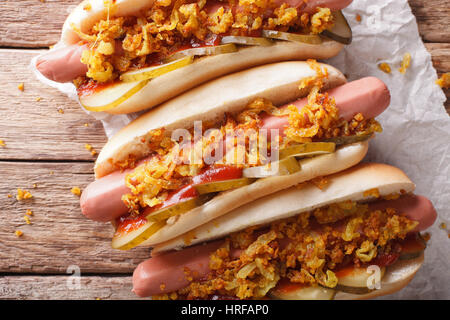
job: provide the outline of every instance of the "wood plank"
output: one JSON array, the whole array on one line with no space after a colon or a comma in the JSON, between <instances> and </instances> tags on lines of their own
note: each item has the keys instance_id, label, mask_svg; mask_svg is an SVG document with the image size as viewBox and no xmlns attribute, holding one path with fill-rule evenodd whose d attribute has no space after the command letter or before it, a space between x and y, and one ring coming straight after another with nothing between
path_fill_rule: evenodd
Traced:
<instances>
[{"instance_id":1,"label":"wood plank","mask_svg":"<svg viewBox=\"0 0 450 320\"><path fill-rule=\"evenodd\" d=\"M131 276L120 276L116 277L100 276L85 276L81 275L79 288L73 285L77 284L72 276L56 276L52 275L42 276L8 276L0 277L0 299L5 300L34 300L38 299L45 300L92 300L99 299L103 300L134 299L141 299L131 292L132 286L132 280Z\"/></svg>"},{"instance_id":2,"label":"wood plank","mask_svg":"<svg viewBox=\"0 0 450 320\"><path fill-rule=\"evenodd\" d=\"M2 0L0 3L0 35L0 47L28 47L32 48L47 47L54 44L59 41L61 31L63 24L69 13L81 0L46 0L42 2L38 0Z\"/></svg>"},{"instance_id":3,"label":"wood plank","mask_svg":"<svg viewBox=\"0 0 450 320\"><path fill-rule=\"evenodd\" d=\"M450 42L450 26L449 22L450 16L450 8L448 0L409 0L409 3L415 16L416 16L418 22L419 32L425 42Z\"/></svg>"},{"instance_id":4,"label":"wood plank","mask_svg":"<svg viewBox=\"0 0 450 320\"><path fill-rule=\"evenodd\" d=\"M61 29L70 9L79 3L79 0L46 0L44 3L37 0L4 0L0 2L0 37L0 47L27 47L32 48L47 47L54 44L59 41ZM450 42L450 36L448 20L450 17L450 8L447 0L408 0L418 21L420 33L425 41L432 42Z\"/></svg>"},{"instance_id":5,"label":"wood plank","mask_svg":"<svg viewBox=\"0 0 450 320\"><path fill-rule=\"evenodd\" d=\"M0 83L3 89L0 93L0 127L5 129L0 131L0 139L5 141L6 147L0 148L0 159L7 160L21 159L26 160L76 160L93 161L96 159L85 148L86 143L91 144L98 152L106 141L101 123L95 120L81 110L78 104L56 90L41 83L36 79L28 67L29 62L39 51L30 50L0 49ZM434 43L427 43L426 46L433 58L433 62L439 73L450 72L450 44ZM22 93L17 87L23 81L26 89ZM450 102L447 100L446 109L450 109ZM62 107L64 114L58 112ZM35 101L40 96L41 101ZM447 97L450 94L447 88ZM89 126L85 127L86 122Z\"/></svg>"},{"instance_id":6,"label":"wood plank","mask_svg":"<svg viewBox=\"0 0 450 320\"><path fill-rule=\"evenodd\" d=\"M54 273L65 274L69 265L78 265L83 273L131 273L137 264L149 257L149 248L138 248L127 251L113 250L110 245L113 229L110 224L90 221L82 216L79 205L79 198L70 192L72 186L78 186L82 189L93 180L92 163L63 163L0 162L0 215L3 219L0 228L0 273ZM31 191L33 199L19 201L15 199L18 187ZM32 210L34 214L31 218L32 225L27 225L23 218L27 209ZM14 234L15 230L23 230L23 234L20 238ZM9 199L8 194L14 195ZM35 182L37 187L33 188Z\"/></svg>"},{"instance_id":7,"label":"wood plank","mask_svg":"<svg viewBox=\"0 0 450 320\"><path fill-rule=\"evenodd\" d=\"M439 77L444 73L450 72L450 43L425 43L426 48L430 53L433 61L433 65L436 69ZM450 88L446 88L448 89L444 89L444 93L446 94L447 100L445 103L445 108L450 116Z\"/></svg>"},{"instance_id":8,"label":"wood plank","mask_svg":"<svg viewBox=\"0 0 450 320\"><path fill-rule=\"evenodd\" d=\"M30 60L40 51L32 50L0 49L0 84L2 88L0 93L0 139L6 143L6 147L0 147L0 159L69 160L81 160L92 161L96 159L85 148L86 143L91 144L98 152L106 141L106 137L101 123L85 113L77 103L58 91L39 82L29 68ZM24 92L18 90L18 85L24 82ZM64 114L58 113L59 109L63 110ZM88 128L83 124L88 123ZM40 101L35 100L40 97Z\"/></svg>"}]
</instances>

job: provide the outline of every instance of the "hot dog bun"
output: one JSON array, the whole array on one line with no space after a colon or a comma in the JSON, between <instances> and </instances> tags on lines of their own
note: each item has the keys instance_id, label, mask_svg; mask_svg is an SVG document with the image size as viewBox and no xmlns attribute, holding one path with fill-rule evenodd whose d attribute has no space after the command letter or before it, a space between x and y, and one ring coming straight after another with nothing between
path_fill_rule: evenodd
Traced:
<instances>
[{"instance_id":1,"label":"hot dog bun","mask_svg":"<svg viewBox=\"0 0 450 320\"><path fill-rule=\"evenodd\" d=\"M328 183L326 188L321 190L312 183L308 182L298 187L294 187L272 194L241 207L189 233L189 248L181 249L186 245L184 236L155 246L152 252L152 257L139 265L134 272L133 279L134 292L140 296L149 296L161 291L158 283L167 283L169 289L163 293L180 289L189 283L180 282L175 274L182 271L186 263L192 265L193 270L199 270L198 280L206 276L210 270L200 270L199 266L208 265L210 254L224 243L223 239L234 232L246 229L251 226L259 226L263 229L268 224L301 214L322 207L347 200L362 202L369 202L373 208L391 208L391 204L383 205L381 198L395 193L404 195L395 200L390 200L395 207L408 199L412 201L409 205L399 208L397 212L421 224L421 220L436 219L434 206L430 205L426 209L423 204L430 201L424 197L411 194L416 186L400 169L385 164L365 163L327 177ZM341 291L339 287L334 288L335 294L328 297L339 300L369 299L393 293L400 290L410 282L423 263L424 256L422 252L418 257L399 259L386 267L386 271L381 280L381 288L366 293L352 294ZM286 297L274 294L271 298L286 299L296 299L294 297L325 298L323 294L318 293L324 288L312 286L310 294L292 295ZM230 254L234 259L240 256L243 248L230 250ZM364 195L365 191L376 189L380 192L378 197ZM424 208L421 218L417 216L414 211L418 208ZM318 290L317 296L312 291ZM222 240L208 241L217 238Z\"/></svg>"},{"instance_id":2,"label":"hot dog bun","mask_svg":"<svg viewBox=\"0 0 450 320\"><path fill-rule=\"evenodd\" d=\"M178 216L174 223L168 224L148 239L140 244L143 246L155 246L160 243L167 241L176 237L181 236L188 231L192 230L224 215L234 209L242 206L248 204L247 208L251 208L255 205L254 201L262 197L270 195L280 190L283 190L314 178L331 174L347 169L357 164L363 159L367 152L368 148L368 141L345 146L333 153L314 157L315 158L299 160L302 169L298 172L287 176L278 176L259 179L254 183L222 193L203 205L195 208L186 213ZM245 214L244 210L238 210L240 212ZM236 219L241 221L241 218Z\"/></svg>"},{"instance_id":3,"label":"hot dog bun","mask_svg":"<svg viewBox=\"0 0 450 320\"><path fill-rule=\"evenodd\" d=\"M409 260L398 260L392 265L387 267L386 273L381 282L381 288L365 294L352 294L340 291L334 297L335 300L361 300L370 299L394 293L402 289L409 284L423 264L424 260L424 254L422 253L419 257Z\"/></svg>"},{"instance_id":4,"label":"hot dog bun","mask_svg":"<svg viewBox=\"0 0 450 320\"><path fill-rule=\"evenodd\" d=\"M346 200L361 201L373 200L373 197L365 197L363 192L377 188L381 197L402 191L411 192L415 189L414 183L399 169L388 165L375 163L364 163L349 169L344 172L340 172L327 177L329 184L324 192L308 181L304 186L287 188L264 197L242 206L189 232L190 245L223 237L231 233L245 229L251 226L267 224L274 221L286 218L321 207ZM153 249L152 254L179 248L185 246L186 235L182 235L176 238L157 245ZM313 170L317 168L315 159L311 159L302 164L302 168ZM186 216L180 216L179 223L184 220ZM176 222L172 227L176 226Z\"/></svg>"},{"instance_id":5,"label":"hot dog bun","mask_svg":"<svg viewBox=\"0 0 450 320\"><path fill-rule=\"evenodd\" d=\"M135 94L118 105L105 111L112 114L121 114L135 112L151 108L172 98L185 91L214 78L251 67L280 61L295 60L304 60L309 58L322 59L327 59L337 55L342 49L344 45L328 38L324 38L321 44L311 44L287 41L277 41L271 46L240 46L237 52L197 58L192 64L175 70L153 79ZM61 43L66 46L78 43L80 39L73 27L86 33L98 20L107 18L108 12L108 7L103 0L88 0L81 2L69 16L64 24L61 39ZM118 0L112 5L109 11L109 17L133 15L141 10L151 7L154 1L150 0L141 1L137 0ZM89 10L85 9L87 4L91 5ZM92 92L92 96L97 94Z\"/></svg>"},{"instance_id":6,"label":"hot dog bun","mask_svg":"<svg viewBox=\"0 0 450 320\"><path fill-rule=\"evenodd\" d=\"M209 82L179 96L151 110L128 125L111 138L105 145L98 156L94 169L96 178L102 177L116 170L112 163L126 160L131 153L139 159L150 153L147 141L146 136L150 130L164 127L169 136L174 129L192 127L195 121L213 121L222 117L226 113L234 114L243 110L247 103L257 98L264 98L269 100L275 105L279 106L305 96L309 93L310 87L299 90L299 85L302 80L316 74L305 61L291 61L271 64L257 67L232 74ZM327 68L329 76L324 81L323 91L346 83L344 75L334 67L324 64L319 64L323 68Z\"/></svg>"}]
</instances>

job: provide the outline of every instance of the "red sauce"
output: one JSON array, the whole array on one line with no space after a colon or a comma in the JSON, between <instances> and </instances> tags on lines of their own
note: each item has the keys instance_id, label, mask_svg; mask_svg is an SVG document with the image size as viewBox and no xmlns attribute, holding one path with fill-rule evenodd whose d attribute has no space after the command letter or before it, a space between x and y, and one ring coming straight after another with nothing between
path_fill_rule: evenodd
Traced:
<instances>
[{"instance_id":1,"label":"red sauce","mask_svg":"<svg viewBox=\"0 0 450 320\"><path fill-rule=\"evenodd\" d=\"M200 184L217 181L221 181L240 178L242 177L242 169L231 166L227 166L211 166L206 168L198 175L192 178L192 183L184 186L174 191L170 192L166 200L161 204L150 208L146 208L143 212L136 216L132 216L129 214L119 217L116 221L117 228L116 229L116 233L123 234L136 230L142 226L147 222L146 216L155 211L172 206L184 200L188 200L198 196L198 194L194 186Z\"/></svg>"},{"instance_id":2,"label":"red sauce","mask_svg":"<svg viewBox=\"0 0 450 320\"><path fill-rule=\"evenodd\" d=\"M83 97L91 95L97 92L109 88L121 82L118 80L105 83L100 83L96 81L90 80L86 81L80 85L77 89L77 94L78 92L79 97Z\"/></svg>"},{"instance_id":3,"label":"red sauce","mask_svg":"<svg viewBox=\"0 0 450 320\"><path fill-rule=\"evenodd\" d=\"M404 253L409 253L414 252L421 251L425 250L426 246L424 242L424 240L420 239L418 234L416 233L412 233L407 236L404 241L401 242L401 248L402 246L401 252Z\"/></svg>"},{"instance_id":4,"label":"red sauce","mask_svg":"<svg viewBox=\"0 0 450 320\"><path fill-rule=\"evenodd\" d=\"M307 287L307 285L299 283L295 283L291 282L288 278L281 278L274 289L275 290L281 293L288 293L293 291L298 290L302 288Z\"/></svg>"}]
</instances>

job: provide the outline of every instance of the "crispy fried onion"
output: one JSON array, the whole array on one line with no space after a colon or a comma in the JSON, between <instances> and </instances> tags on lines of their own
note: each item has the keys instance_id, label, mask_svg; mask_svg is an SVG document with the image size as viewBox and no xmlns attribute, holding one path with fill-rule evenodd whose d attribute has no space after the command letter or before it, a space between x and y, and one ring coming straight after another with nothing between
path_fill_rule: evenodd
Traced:
<instances>
[{"instance_id":1,"label":"crispy fried onion","mask_svg":"<svg viewBox=\"0 0 450 320\"><path fill-rule=\"evenodd\" d=\"M102 83L116 79L120 74L129 70L148 66L155 62L160 63L166 57L191 41L196 42L208 42L212 35L226 35L247 36L258 30L264 29L301 32L307 34L317 34L333 26L333 17L330 10L325 8L318 8L314 14L303 13L300 8L291 8L285 3L278 6L270 0L240 0L238 8L236 1L232 0L220 3L204 0L193 1L189 0L157 0L150 9L140 13L136 16L114 17L115 4L111 1L106 1L106 6L105 18L95 23L89 32L85 33L74 25L71 26L82 42L89 44L90 49L83 52L81 61L89 67L86 77Z\"/></svg>"},{"instance_id":2,"label":"crispy fried onion","mask_svg":"<svg viewBox=\"0 0 450 320\"><path fill-rule=\"evenodd\" d=\"M367 206L347 203L333 208L333 213L343 209L344 214L338 213L339 219L330 219L334 222L317 226L318 225L310 222L315 219L314 212L304 213L293 218L286 219L273 223L267 228L262 230L255 227L233 234L227 238L224 246L210 255L210 266L211 272L206 279L198 282L191 282L189 286L176 292L178 296L190 298L206 298L213 294L237 297L241 299L260 298L265 297L281 278L287 278L290 282L308 285L320 285L331 288L336 287L338 280L334 269L346 261L357 267L370 262L375 258L380 250L389 252L397 239L402 239L417 226L417 222L409 220L393 209L379 210L368 212ZM239 258L232 258L230 254L231 248L242 250ZM349 208L353 210L351 216L347 216Z\"/></svg>"}]
</instances>

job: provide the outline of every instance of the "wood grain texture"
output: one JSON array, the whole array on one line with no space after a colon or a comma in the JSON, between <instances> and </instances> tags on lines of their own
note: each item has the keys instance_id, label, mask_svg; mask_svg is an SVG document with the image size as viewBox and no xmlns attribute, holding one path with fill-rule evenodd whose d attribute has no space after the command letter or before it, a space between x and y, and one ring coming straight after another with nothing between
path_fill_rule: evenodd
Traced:
<instances>
[{"instance_id":1,"label":"wood grain texture","mask_svg":"<svg viewBox=\"0 0 450 320\"><path fill-rule=\"evenodd\" d=\"M6 147L0 147L0 159L53 160L81 160L92 161L96 159L85 148L86 143L91 144L98 152L106 141L106 137L101 123L85 113L77 103L58 91L39 82L29 68L30 60L40 51L32 50L0 49L0 139L6 143ZM18 89L19 83L24 83L24 92ZM58 113L59 109L63 110L64 114ZM35 100L40 97L40 101ZM85 123L89 123L86 128Z\"/></svg>"},{"instance_id":2,"label":"wood grain texture","mask_svg":"<svg viewBox=\"0 0 450 320\"><path fill-rule=\"evenodd\" d=\"M34 48L47 47L54 44L59 41L62 26L69 13L81 0L46 0L42 2L38 0L2 0L0 3L0 47L25 47Z\"/></svg>"},{"instance_id":3,"label":"wood grain texture","mask_svg":"<svg viewBox=\"0 0 450 320\"><path fill-rule=\"evenodd\" d=\"M139 298L131 292L132 287L131 276L120 276L116 277L102 276L84 276L81 272L80 284L79 288L76 281L73 276L56 276L52 275L42 276L5 276L0 278L0 299L3 300L34 300L38 299L53 300L59 299L94 300L98 299L102 300L135 299Z\"/></svg>"},{"instance_id":4,"label":"wood grain texture","mask_svg":"<svg viewBox=\"0 0 450 320\"><path fill-rule=\"evenodd\" d=\"M71 188L76 185L82 189L93 180L92 163L63 163L0 162L0 215L2 219L0 226L0 273L54 273L65 274L69 265L78 265L83 273L131 273L138 263L149 257L150 252L149 248L138 248L127 251L116 250L111 248L111 237L114 231L110 224L90 221L82 216L79 205L79 198L71 193ZM33 195L32 199L17 201L15 197L17 193L17 188L27 189ZM33 210L32 225L27 225L24 218L27 209ZM23 234L20 238L14 234L15 230L23 230ZM8 194L14 196L9 199Z\"/></svg>"},{"instance_id":5,"label":"wood grain texture","mask_svg":"<svg viewBox=\"0 0 450 320\"><path fill-rule=\"evenodd\" d=\"M0 47L21 47L36 48L47 47L54 44L59 41L61 28L70 10L80 2L79 0L47 0L43 3L38 0L2 0L0 6ZM450 8L448 4L448 0L408 0L417 19L420 33L424 40L428 42L450 42L450 26L447 19L450 17ZM448 23L438 23L441 21Z\"/></svg>"},{"instance_id":6,"label":"wood grain texture","mask_svg":"<svg viewBox=\"0 0 450 320\"><path fill-rule=\"evenodd\" d=\"M75 185L82 189L93 180L93 162L95 158L83 147L89 142L98 152L106 141L101 124L82 111L76 103L57 91L38 82L28 68L29 61L40 50L24 50L20 48L41 48L51 46L59 40L61 28L69 12L81 0L47 0L43 3L38 0L0 0L0 52L0 139L6 143L6 147L0 147L0 241L0 299L136 299L131 290L131 274L137 264L149 256L149 248L140 248L125 252L111 249L110 242L113 230L110 225L90 221L82 217L79 206L79 198L69 191ZM419 30L439 75L450 71L450 8L447 0L408 0L417 19ZM67 275L67 268L72 265L79 266L81 273L81 289L71 290L67 285L73 278ZM23 188L33 193L33 199L22 201L15 200L17 188ZM27 209L33 210L32 225L27 225L23 217ZM450 114L450 90L446 89L446 109ZM20 229L25 233L19 238L14 235L14 231ZM20 92L17 87L22 81L25 85L25 92ZM57 109L64 109L64 114L59 113Z\"/></svg>"},{"instance_id":7,"label":"wood grain texture","mask_svg":"<svg viewBox=\"0 0 450 320\"><path fill-rule=\"evenodd\" d=\"M437 71L439 77L444 73L450 72L450 43L426 43L425 45L427 49L430 53L432 58L433 64ZM450 88L446 88L448 89L444 89L444 93L446 94L447 100L445 103L445 108L450 116ZM449 22L450 20L450 12L449 14Z\"/></svg>"},{"instance_id":8,"label":"wood grain texture","mask_svg":"<svg viewBox=\"0 0 450 320\"><path fill-rule=\"evenodd\" d=\"M448 0L408 0L413 12L417 19L420 34L425 42L437 42L446 43L450 42L450 25L449 21L450 17L450 8Z\"/></svg>"}]
</instances>

